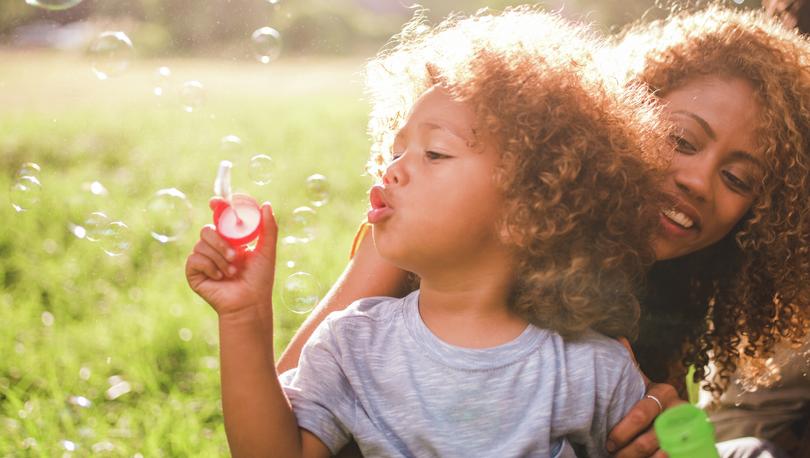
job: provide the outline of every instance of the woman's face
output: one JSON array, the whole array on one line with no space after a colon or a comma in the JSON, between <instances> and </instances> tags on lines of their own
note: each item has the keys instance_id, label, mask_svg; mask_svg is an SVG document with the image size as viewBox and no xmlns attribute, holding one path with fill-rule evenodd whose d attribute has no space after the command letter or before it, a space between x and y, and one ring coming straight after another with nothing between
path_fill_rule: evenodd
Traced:
<instances>
[{"instance_id":1,"label":"woman's face","mask_svg":"<svg viewBox=\"0 0 810 458\"><path fill-rule=\"evenodd\" d=\"M672 198L672 206L661 211L659 234L654 244L657 258L661 260L674 258L689 254L712 245L728 234L747 212L752 204L757 186L764 174L764 157L757 145L755 131L758 124L759 108L752 86L746 80L730 77L706 77L692 81L663 95L664 111L676 128L671 136L675 150L663 188Z\"/></svg>"}]
</instances>

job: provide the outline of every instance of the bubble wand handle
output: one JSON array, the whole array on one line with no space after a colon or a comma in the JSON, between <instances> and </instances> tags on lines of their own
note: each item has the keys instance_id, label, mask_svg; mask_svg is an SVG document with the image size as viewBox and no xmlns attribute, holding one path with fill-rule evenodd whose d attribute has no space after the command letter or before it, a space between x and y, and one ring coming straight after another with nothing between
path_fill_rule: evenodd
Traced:
<instances>
[{"instance_id":1,"label":"bubble wand handle","mask_svg":"<svg viewBox=\"0 0 810 458\"><path fill-rule=\"evenodd\" d=\"M241 224L241 219L236 210L232 205L231 171L232 167L232 163L227 160L220 161L220 164L214 184L214 194L222 198L231 206L238 223Z\"/></svg>"}]
</instances>

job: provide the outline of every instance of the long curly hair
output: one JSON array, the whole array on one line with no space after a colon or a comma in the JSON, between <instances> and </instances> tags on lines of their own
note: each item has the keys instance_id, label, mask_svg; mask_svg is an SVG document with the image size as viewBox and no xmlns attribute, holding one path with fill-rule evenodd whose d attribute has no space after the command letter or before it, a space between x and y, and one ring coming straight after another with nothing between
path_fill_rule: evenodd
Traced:
<instances>
[{"instance_id":1,"label":"long curly hair","mask_svg":"<svg viewBox=\"0 0 810 458\"><path fill-rule=\"evenodd\" d=\"M659 97L696 79L707 76L738 77L751 83L762 113L755 131L768 168L749 211L725 238L711 247L681 258L657 263L650 272L648 295L643 301L642 330L635 348L643 370L655 379L676 380L678 375L669 371L673 364L695 365L695 381L703 379L710 356L717 369L707 389L719 396L737 367L741 354L756 358L768 354L776 341L785 338L798 341L804 333L808 322L802 307L809 306L810 264L810 137L810 42L761 12L734 10L712 5L701 10L676 13L664 21L630 27L620 39L609 58L625 67L632 82L644 84Z\"/></svg>"},{"instance_id":2,"label":"long curly hair","mask_svg":"<svg viewBox=\"0 0 810 458\"><path fill-rule=\"evenodd\" d=\"M374 143L369 168L377 178L390 159L390 140L415 100L430 87L441 84L456 100L466 102L476 112L476 141L494 145L501 155L494 179L506 199L500 228L505 243L513 247L519 262L509 303L513 310L534 324L557 331L565 337L574 337L588 328L613 336L635 336L639 312L638 287L654 257L650 244L662 198L655 166L663 166L661 149L667 147L654 101L643 88L631 89L602 78L594 66L592 51L603 45L582 29L535 7L524 6L493 14L482 11L469 17L451 17L435 27L428 26L420 12L368 66L366 76L372 107L369 129Z\"/></svg>"}]
</instances>

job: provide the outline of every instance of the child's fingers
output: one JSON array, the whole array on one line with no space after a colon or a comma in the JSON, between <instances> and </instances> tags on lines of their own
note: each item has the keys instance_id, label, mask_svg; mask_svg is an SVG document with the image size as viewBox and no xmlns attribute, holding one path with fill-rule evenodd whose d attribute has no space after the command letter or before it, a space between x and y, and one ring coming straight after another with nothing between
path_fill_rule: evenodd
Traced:
<instances>
[{"instance_id":1,"label":"child's fingers","mask_svg":"<svg viewBox=\"0 0 810 458\"><path fill-rule=\"evenodd\" d=\"M186 275L193 288L195 285L192 279L201 274L211 279L219 280L223 278L223 274L212 260L206 256L195 252L188 257L186 264Z\"/></svg>"},{"instance_id":2,"label":"child's fingers","mask_svg":"<svg viewBox=\"0 0 810 458\"><path fill-rule=\"evenodd\" d=\"M228 262L232 262L236 259L237 255L236 251L217 233L213 225L210 224L203 227L200 232L200 237L202 241L204 241L222 257Z\"/></svg>"},{"instance_id":3,"label":"child's fingers","mask_svg":"<svg viewBox=\"0 0 810 458\"><path fill-rule=\"evenodd\" d=\"M212 261L220 272L229 277L235 275L237 271L236 267L230 264L221 253L214 248L204 240L198 241L193 250L196 253L206 257Z\"/></svg>"},{"instance_id":4,"label":"child's fingers","mask_svg":"<svg viewBox=\"0 0 810 458\"><path fill-rule=\"evenodd\" d=\"M262 223L262 230L257 243L256 251L268 258L274 261L277 238L277 224L273 214L273 211L270 203L266 202L261 205Z\"/></svg>"}]
</instances>

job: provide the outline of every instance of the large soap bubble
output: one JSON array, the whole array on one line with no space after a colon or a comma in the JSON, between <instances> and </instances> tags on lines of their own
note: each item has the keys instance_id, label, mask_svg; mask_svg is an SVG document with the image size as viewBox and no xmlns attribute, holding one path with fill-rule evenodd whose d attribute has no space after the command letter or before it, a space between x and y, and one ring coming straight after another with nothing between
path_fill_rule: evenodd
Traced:
<instances>
[{"instance_id":1,"label":"large soap bubble","mask_svg":"<svg viewBox=\"0 0 810 458\"><path fill-rule=\"evenodd\" d=\"M124 32L116 31L107 31L100 34L90 45L89 50L92 61L92 68L97 77L102 80L121 75L127 69L134 54L134 50L132 42Z\"/></svg>"},{"instance_id":2,"label":"large soap bubble","mask_svg":"<svg viewBox=\"0 0 810 458\"><path fill-rule=\"evenodd\" d=\"M84 0L26 0L26 4L48 10L56 11L60 10L64 10L76 6Z\"/></svg>"},{"instance_id":3,"label":"large soap bubble","mask_svg":"<svg viewBox=\"0 0 810 458\"><path fill-rule=\"evenodd\" d=\"M146 210L151 236L161 243L168 243L176 240L190 228L192 219L192 208L184 193L175 188L161 189L147 202Z\"/></svg>"}]
</instances>

